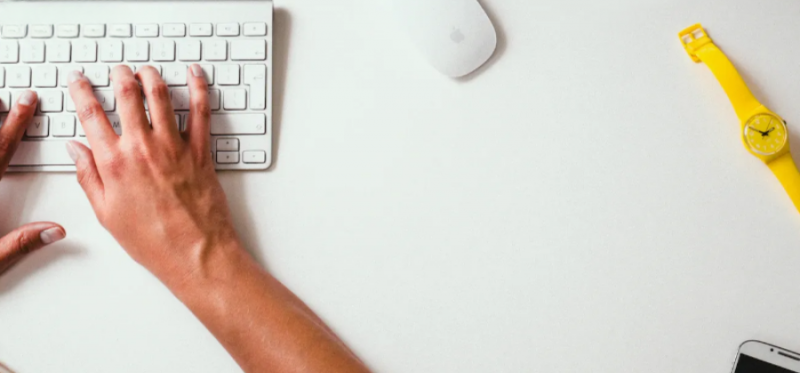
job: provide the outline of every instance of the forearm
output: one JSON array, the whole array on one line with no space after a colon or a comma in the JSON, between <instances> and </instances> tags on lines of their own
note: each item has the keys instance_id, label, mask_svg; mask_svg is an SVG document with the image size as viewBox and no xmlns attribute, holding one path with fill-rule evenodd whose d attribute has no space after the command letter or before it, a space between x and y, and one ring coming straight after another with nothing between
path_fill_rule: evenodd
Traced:
<instances>
[{"instance_id":1,"label":"forearm","mask_svg":"<svg viewBox=\"0 0 800 373\"><path fill-rule=\"evenodd\" d=\"M209 251L200 261L198 268L187 278L168 280L164 281L181 301L203 322L246 372L368 372L361 362L309 308L277 280L260 268L244 250L235 245Z\"/></svg>"}]
</instances>

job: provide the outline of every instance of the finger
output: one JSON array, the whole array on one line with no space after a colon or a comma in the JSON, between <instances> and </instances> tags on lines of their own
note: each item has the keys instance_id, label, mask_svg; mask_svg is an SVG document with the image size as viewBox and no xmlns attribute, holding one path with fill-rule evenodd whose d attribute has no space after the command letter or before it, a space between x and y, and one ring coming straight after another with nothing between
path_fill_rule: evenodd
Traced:
<instances>
[{"instance_id":1,"label":"finger","mask_svg":"<svg viewBox=\"0 0 800 373\"><path fill-rule=\"evenodd\" d=\"M116 144L119 140L119 136L114 132L102 106L98 101L94 95L91 84L87 78L79 71L71 71L68 78L70 95L75 103L77 114L89 142L93 149L108 149Z\"/></svg>"},{"instance_id":2,"label":"finger","mask_svg":"<svg viewBox=\"0 0 800 373\"><path fill-rule=\"evenodd\" d=\"M196 157L206 157L210 156L210 133L209 129L210 113L210 109L208 93L208 85L201 67L197 64L194 64L189 67L188 81L190 93L190 112L187 119L187 131L191 147Z\"/></svg>"},{"instance_id":3,"label":"finger","mask_svg":"<svg viewBox=\"0 0 800 373\"><path fill-rule=\"evenodd\" d=\"M20 96L1 125L0 130L0 178L5 171L26 129L35 113L38 100L36 92L31 91L25 91Z\"/></svg>"},{"instance_id":4,"label":"finger","mask_svg":"<svg viewBox=\"0 0 800 373\"><path fill-rule=\"evenodd\" d=\"M150 120L152 124L153 130L157 135L165 135L172 139L178 139L178 130L171 101L169 89L156 69L151 66L146 66L137 71L137 75L142 85L150 114Z\"/></svg>"},{"instance_id":5,"label":"finger","mask_svg":"<svg viewBox=\"0 0 800 373\"><path fill-rule=\"evenodd\" d=\"M12 266L29 253L50 244L64 239L66 235L65 229L56 223L44 222L28 224L16 229L0 239L0 274Z\"/></svg>"},{"instance_id":6,"label":"finger","mask_svg":"<svg viewBox=\"0 0 800 373\"><path fill-rule=\"evenodd\" d=\"M92 151L83 144L75 141L71 141L67 143L67 152L76 164L78 181L94 209L98 211L104 199L104 184L96 165Z\"/></svg>"},{"instance_id":7,"label":"finger","mask_svg":"<svg viewBox=\"0 0 800 373\"><path fill-rule=\"evenodd\" d=\"M120 116L123 136L131 136L138 139L144 132L149 131L149 123L146 116L144 108L144 102L139 84L130 68L125 65L118 65L112 69L111 77L115 94L117 101L117 110Z\"/></svg>"}]
</instances>

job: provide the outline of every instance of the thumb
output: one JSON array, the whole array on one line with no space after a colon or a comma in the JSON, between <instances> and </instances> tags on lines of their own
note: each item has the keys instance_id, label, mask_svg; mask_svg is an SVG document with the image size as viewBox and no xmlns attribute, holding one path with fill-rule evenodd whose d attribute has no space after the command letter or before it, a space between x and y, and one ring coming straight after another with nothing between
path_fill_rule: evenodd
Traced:
<instances>
[{"instance_id":1,"label":"thumb","mask_svg":"<svg viewBox=\"0 0 800 373\"><path fill-rule=\"evenodd\" d=\"M67 142L67 152L76 164L78 181L88 198L90 202L96 211L101 205L104 194L104 184L98 171L92 151L82 143L74 141Z\"/></svg>"},{"instance_id":2,"label":"thumb","mask_svg":"<svg viewBox=\"0 0 800 373\"><path fill-rule=\"evenodd\" d=\"M62 240L66 235L64 228L57 224L48 222L41 222L37 223L31 223L16 229L0 239L0 274L15 264L27 254L43 247L49 244Z\"/></svg>"}]
</instances>

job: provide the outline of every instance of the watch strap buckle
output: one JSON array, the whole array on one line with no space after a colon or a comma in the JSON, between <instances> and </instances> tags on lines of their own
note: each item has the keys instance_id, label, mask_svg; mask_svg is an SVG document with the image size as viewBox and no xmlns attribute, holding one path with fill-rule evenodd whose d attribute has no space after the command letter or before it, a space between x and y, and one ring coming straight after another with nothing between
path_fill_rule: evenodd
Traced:
<instances>
[{"instance_id":1,"label":"watch strap buckle","mask_svg":"<svg viewBox=\"0 0 800 373\"><path fill-rule=\"evenodd\" d=\"M678 36L687 52L694 62L699 63L701 62L700 58L696 54L698 50L707 44L712 43L711 39L701 24L696 24L691 26L680 32Z\"/></svg>"}]
</instances>

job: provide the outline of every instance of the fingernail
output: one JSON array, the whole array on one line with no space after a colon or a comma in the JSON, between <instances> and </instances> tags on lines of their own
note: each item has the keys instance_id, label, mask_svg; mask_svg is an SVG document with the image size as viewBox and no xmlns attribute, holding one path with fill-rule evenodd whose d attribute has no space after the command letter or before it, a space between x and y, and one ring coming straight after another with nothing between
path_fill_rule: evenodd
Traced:
<instances>
[{"instance_id":1,"label":"fingernail","mask_svg":"<svg viewBox=\"0 0 800 373\"><path fill-rule=\"evenodd\" d=\"M33 104L36 100L36 94L32 91L25 91L20 97L18 100L18 103L24 105L29 106Z\"/></svg>"},{"instance_id":2,"label":"fingernail","mask_svg":"<svg viewBox=\"0 0 800 373\"><path fill-rule=\"evenodd\" d=\"M55 227L41 232L40 237L41 241L46 245L59 241L65 238L65 232L61 228Z\"/></svg>"},{"instance_id":3,"label":"fingernail","mask_svg":"<svg viewBox=\"0 0 800 373\"><path fill-rule=\"evenodd\" d=\"M192 74L196 77L204 77L202 68L198 65L196 64L192 64L191 67Z\"/></svg>"},{"instance_id":4,"label":"fingernail","mask_svg":"<svg viewBox=\"0 0 800 373\"><path fill-rule=\"evenodd\" d=\"M83 78L84 76L80 71L74 70L68 74L68 84L70 84L74 82Z\"/></svg>"},{"instance_id":5,"label":"fingernail","mask_svg":"<svg viewBox=\"0 0 800 373\"><path fill-rule=\"evenodd\" d=\"M67 151L70 157L76 164L79 158L79 154L72 140L66 144Z\"/></svg>"}]
</instances>

